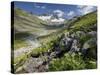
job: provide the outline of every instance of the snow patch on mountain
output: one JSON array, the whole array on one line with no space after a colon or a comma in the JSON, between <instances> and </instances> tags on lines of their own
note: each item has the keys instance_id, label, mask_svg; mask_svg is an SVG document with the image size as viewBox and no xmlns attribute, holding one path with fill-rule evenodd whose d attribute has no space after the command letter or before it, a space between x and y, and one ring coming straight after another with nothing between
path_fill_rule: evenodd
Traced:
<instances>
[{"instance_id":1,"label":"snow patch on mountain","mask_svg":"<svg viewBox=\"0 0 100 75\"><path fill-rule=\"evenodd\" d=\"M56 18L52 15L48 15L50 16L38 16L38 18L48 22L53 22L57 23L55 22L60 23L64 22L65 19L60 17L58 18ZM52 19L52 17L53 17L53 18Z\"/></svg>"},{"instance_id":2,"label":"snow patch on mountain","mask_svg":"<svg viewBox=\"0 0 100 75\"><path fill-rule=\"evenodd\" d=\"M50 15L48 16L38 16L38 18L44 20L45 21L50 20L52 16Z\"/></svg>"}]
</instances>

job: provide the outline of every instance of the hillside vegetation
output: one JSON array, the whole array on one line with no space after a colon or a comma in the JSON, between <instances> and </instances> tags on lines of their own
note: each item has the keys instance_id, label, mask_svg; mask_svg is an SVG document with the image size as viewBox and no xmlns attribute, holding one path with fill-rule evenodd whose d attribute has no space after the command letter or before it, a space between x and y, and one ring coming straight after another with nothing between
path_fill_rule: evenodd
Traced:
<instances>
[{"instance_id":1,"label":"hillside vegetation","mask_svg":"<svg viewBox=\"0 0 100 75\"><path fill-rule=\"evenodd\" d=\"M97 11L92 12L82 16L75 18L77 19L72 19L66 22L65 22L63 26L59 28L59 27L54 28L50 26L44 21L41 20L36 17L35 15L31 14L30 14L19 9L16 9L15 12L15 17L14 15L15 21L14 29L15 27L15 37L16 35L14 42L15 40L15 49L18 49L22 47L30 46L28 42L25 42L27 37L30 37L36 39L40 45L41 46L39 46L35 48L31 48L31 50L26 53L21 55L14 59L14 67L15 73L30 72L36 72L55 71L59 71L74 70L89 69L93 69L97 68ZM46 34L40 35L42 31L43 31L46 30L47 32ZM50 27L50 31L48 28ZM30 40L34 41L33 39Z\"/></svg>"},{"instance_id":2,"label":"hillside vegetation","mask_svg":"<svg viewBox=\"0 0 100 75\"><path fill-rule=\"evenodd\" d=\"M14 48L17 49L19 48L28 46L28 44L25 40L27 37L32 36L33 38L40 37L43 35L47 35L48 33L48 35L53 33L54 32L55 32L61 28L62 27L57 26L59 27L55 26L57 27L53 26L49 26L49 24L46 24L48 23L38 18L37 16L30 13L24 11L18 8L15 8L14 11L14 32L15 38L14 42L15 40L14 44Z\"/></svg>"}]
</instances>

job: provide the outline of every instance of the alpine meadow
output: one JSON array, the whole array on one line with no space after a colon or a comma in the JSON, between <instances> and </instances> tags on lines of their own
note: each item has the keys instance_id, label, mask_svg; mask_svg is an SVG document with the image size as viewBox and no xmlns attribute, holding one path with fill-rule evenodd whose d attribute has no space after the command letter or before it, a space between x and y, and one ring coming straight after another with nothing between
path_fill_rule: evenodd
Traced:
<instances>
[{"instance_id":1,"label":"alpine meadow","mask_svg":"<svg viewBox=\"0 0 100 75\"><path fill-rule=\"evenodd\" d=\"M12 73L26 73L43 72L62 71L77 70L96 69L97 67L97 6L79 5L59 4L45 3L31 2L27 2L15 1L11 3L11 36L12 34L11 43L11 67Z\"/></svg>"}]
</instances>

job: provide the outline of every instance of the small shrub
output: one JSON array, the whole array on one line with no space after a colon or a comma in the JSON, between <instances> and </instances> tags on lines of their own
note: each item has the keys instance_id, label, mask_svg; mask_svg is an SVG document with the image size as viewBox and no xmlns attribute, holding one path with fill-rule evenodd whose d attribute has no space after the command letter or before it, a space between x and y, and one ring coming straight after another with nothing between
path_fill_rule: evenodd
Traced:
<instances>
[{"instance_id":1,"label":"small shrub","mask_svg":"<svg viewBox=\"0 0 100 75\"><path fill-rule=\"evenodd\" d=\"M70 70L75 70L84 69L86 64L85 63L82 59L82 57L81 56L74 53L71 55L68 53L66 53L64 57L58 59L52 60L52 61L49 66L49 70L52 71L57 71Z\"/></svg>"}]
</instances>

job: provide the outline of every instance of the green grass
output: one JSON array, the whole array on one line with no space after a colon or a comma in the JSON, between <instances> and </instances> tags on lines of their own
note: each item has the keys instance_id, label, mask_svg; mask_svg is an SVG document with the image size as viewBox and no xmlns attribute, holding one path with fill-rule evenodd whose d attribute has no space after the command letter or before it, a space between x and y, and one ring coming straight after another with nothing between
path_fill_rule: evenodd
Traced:
<instances>
[{"instance_id":1,"label":"green grass","mask_svg":"<svg viewBox=\"0 0 100 75\"><path fill-rule=\"evenodd\" d=\"M62 29L55 31L57 32L53 32L47 35L38 37L37 39L39 40L41 44L45 44L51 41L55 40L59 38L66 32L67 32L66 28L60 28Z\"/></svg>"},{"instance_id":2,"label":"green grass","mask_svg":"<svg viewBox=\"0 0 100 75\"><path fill-rule=\"evenodd\" d=\"M57 36L53 34L51 37L49 34L48 39L46 35L45 37L45 41L43 43L44 38L43 36L42 40L41 44L43 44L39 47L32 50L31 51L30 53L27 53L20 56L15 59L14 58L14 63L15 65L14 66L16 70L19 66L23 66L22 65L28 58L29 57L32 55L36 55L40 54L44 52L47 52L48 50L52 50L54 43L58 42L58 41L60 37L61 36ZM16 46L17 48L19 44L20 47L23 47L20 45L21 43L17 41L19 43L15 44ZM22 35L19 35L15 38L20 38L18 37L22 38ZM22 42L21 39L20 41ZM60 33L60 35L61 35L61 34ZM24 34L24 36L25 36L25 35ZM39 39L39 41L40 41L40 40ZM46 40L47 40L47 41L46 42ZM17 46L17 44L18 44L18 45ZM22 45L23 45L23 44L22 43Z\"/></svg>"},{"instance_id":3,"label":"green grass","mask_svg":"<svg viewBox=\"0 0 100 75\"><path fill-rule=\"evenodd\" d=\"M88 60L83 60L83 56L82 58L81 53L77 54L74 53L70 55L71 54L67 53L61 58L53 59L49 65L49 71L60 71L73 70L78 70L82 69L80 70L85 69L93 69L97 68L97 66L96 61Z\"/></svg>"},{"instance_id":4,"label":"green grass","mask_svg":"<svg viewBox=\"0 0 100 75\"><path fill-rule=\"evenodd\" d=\"M70 30L74 32L75 31L80 30L84 31L89 30L89 26L90 27L97 23L97 13L95 12L91 12L93 13L86 14L86 15L81 17L79 21L74 22L74 23Z\"/></svg>"},{"instance_id":5,"label":"green grass","mask_svg":"<svg viewBox=\"0 0 100 75\"><path fill-rule=\"evenodd\" d=\"M81 36L80 39L81 44L83 44L87 41L92 38L91 36L87 35L83 36Z\"/></svg>"},{"instance_id":6,"label":"green grass","mask_svg":"<svg viewBox=\"0 0 100 75\"><path fill-rule=\"evenodd\" d=\"M64 29L62 29L58 31L50 34L49 35L41 36L37 38L41 44L41 46L35 49L33 49L32 54L39 54L45 52L49 51L47 50L52 50L53 47L55 43L59 43L60 39L64 34L66 32L68 32Z\"/></svg>"},{"instance_id":7,"label":"green grass","mask_svg":"<svg viewBox=\"0 0 100 75\"><path fill-rule=\"evenodd\" d=\"M19 56L15 59L13 60L13 64L12 64L14 68L14 72L15 71L21 66L25 63L25 62L30 56L31 55L27 53L25 54L24 54L20 56Z\"/></svg>"},{"instance_id":8,"label":"green grass","mask_svg":"<svg viewBox=\"0 0 100 75\"><path fill-rule=\"evenodd\" d=\"M42 39L41 46L32 50L32 54L34 55L35 54L40 54L44 52L47 52L48 50L52 50L53 47L55 43L57 43L60 37L55 36L57 37L52 36L54 37L49 38L51 37L49 37L44 39ZM47 41L46 42L46 40L47 40ZM43 43L43 41L44 41L44 42Z\"/></svg>"},{"instance_id":9,"label":"green grass","mask_svg":"<svg viewBox=\"0 0 100 75\"><path fill-rule=\"evenodd\" d=\"M64 57L52 60L52 61L49 66L49 70L52 71L60 71L71 70L75 70L84 69L85 68L85 64L84 61L83 61L81 56L77 54L74 54L74 52L71 56L69 53L66 53Z\"/></svg>"},{"instance_id":10,"label":"green grass","mask_svg":"<svg viewBox=\"0 0 100 75\"><path fill-rule=\"evenodd\" d=\"M14 37L14 50L15 50L22 47L27 47L28 46L28 42L27 44L24 38L29 36L31 34L26 33L28 32L24 32L22 33L16 33Z\"/></svg>"},{"instance_id":11,"label":"green grass","mask_svg":"<svg viewBox=\"0 0 100 75\"><path fill-rule=\"evenodd\" d=\"M15 15L16 19L15 20L19 19L22 20L24 19L25 20L31 23L36 24L43 27L42 24L46 24L46 22L38 18L34 15L30 13L24 11L18 8L15 8L14 11L15 11ZM19 17L21 16L25 17L23 18ZM16 16L17 16L17 17L16 18Z\"/></svg>"},{"instance_id":12,"label":"green grass","mask_svg":"<svg viewBox=\"0 0 100 75\"><path fill-rule=\"evenodd\" d=\"M28 45L25 40L20 40L22 39L18 40L14 40L14 50L16 50L23 47L27 47Z\"/></svg>"},{"instance_id":13,"label":"green grass","mask_svg":"<svg viewBox=\"0 0 100 75\"><path fill-rule=\"evenodd\" d=\"M17 68L23 64L25 60L26 61L27 60L29 56L34 55L40 54L44 52L47 52L48 50L52 50L52 49L54 45L54 43L55 43L59 42L59 38L62 37L63 34L67 32L75 32L79 30L83 30L83 31L85 30L86 31L91 29L89 27L93 26L97 21L97 17L96 13L91 13L86 15L81 17L79 21L75 21L73 24L73 26L67 30L67 28L62 28L62 29L58 31L45 36L38 37L38 39L42 45L41 46L37 48L32 50L30 53L23 55L22 55L15 59L14 63L16 64L15 67ZM70 55L69 53L65 53L65 55L60 58L53 59L49 65L49 70L52 71L57 71L68 70L72 70L87 69L91 68L93 69L97 67L96 61L90 60L91 59L87 60L84 60L82 56L81 57L81 53L77 54L74 54ZM25 33L25 35L23 34L19 35L21 34L18 34L15 40L14 46L16 50L16 48L18 48L22 47L27 46L27 42L26 44L23 38L24 37L28 36L29 35ZM91 38L89 36L85 36L80 38L81 42L83 42L83 43L89 39ZM35 18L33 22L32 20L32 23L36 22L36 24L40 24L40 20L39 23L37 19L35 21ZM29 15L26 15L26 13L23 15L29 17ZM30 18L33 20L33 19L31 16ZM21 11L18 12L18 13L19 14ZM27 21L30 19L26 19ZM21 64L21 65L18 64L22 63Z\"/></svg>"},{"instance_id":14,"label":"green grass","mask_svg":"<svg viewBox=\"0 0 100 75\"><path fill-rule=\"evenodd\" d=\"M93 69L97 68L97 64L95 59L93 55L92 57L93 54L92 55L90 54L88 58L88 60L86 56L85 59L83 57L81 53L75 54L75 53L71 55L69 53L65 53L65 55L60 58L57 58L53 59L49 65L49 71L60 71L73 70L88 69ZM97 23L97 16L96 12L91 12L93 13L90 13L84 16L80 17L80 19L72 23L73 25L66 31L72 33L73 33L77 31L83 31L88 32L86 31L91 31L90 27L95 26L93 25ZM80 42L83 43L90 39L91 37L87 35L85 36L80 37ZM94 49L91 51L95 51L96 47L95 49L96 46L92 48L92 47L90 48ZM90 53L94 53L95 52L90 52Z\"/></svg>"}]
</instances>

